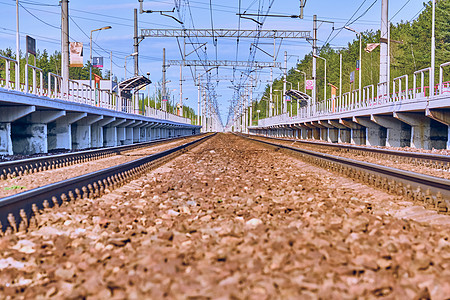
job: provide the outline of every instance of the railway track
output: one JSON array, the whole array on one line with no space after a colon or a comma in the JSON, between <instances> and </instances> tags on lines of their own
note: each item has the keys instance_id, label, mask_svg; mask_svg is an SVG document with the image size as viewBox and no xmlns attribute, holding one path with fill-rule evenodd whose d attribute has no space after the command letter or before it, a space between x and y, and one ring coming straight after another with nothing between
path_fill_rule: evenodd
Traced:
<instances>
[{"instance_id":1,"label":"railway track","mask_svg":"<svg viewBox=\"0 0 450 300\"><path fill-rule=\"evenodd\" d=\"M94 200L89 198L38 213L38 226L31 226L27 231L2 237L0 246L1 280L0 298L45 299L49 298L144 299L224 298L241 299L288 299L323 298L370 299L374 298L447 299L449 294L449 262L450 244L448 240L449 217L432 212L434 220L418 221L396 216L398 211L421 208L402 198L322 169L271 147L232 135L218 134L185 154Z\"/></svg>"},{"instance_id":2,"label":"railway track","mask_svg":"<svg viewBox=\"0 0 450 300\"><path fill-rule=\"evenodd\" d=\"M109 190L114 189L135 178L153 168L162 164L176 156L180 155L212 136L213 135L206 135L195 140L158 153L152 154L129 162L51 184L0 199L0 230L16 232L27 228L30 224L31 217L37 214L40 209L56 206L60 206L67 202L72 202L82 198L95 198L100 196ZM137 147L117 147L116 149L99 149L105 152L98 151L98 156L94 156L90 153L74 153L78 160L81 155L87 155L91 158L106 155L112 155L115 153L132 150L138 147L146 147L148 143L145 145L136 145ZM157 143L165 142L161 140Z\"/></svg>"},{"instance_id":3,"label":"railway track","mask_svg":"<svg viewBox=\"0 0 450 300\"><path fill-rule=\"evenodd\" d=\"M314 164L360 181L365 183L388 191L388 192L404 196L409 200L422 204L427 208L432 208L439 212L448 214L450 211L450 180L386 166L328 154L320 152L303 149L242 135L241 136L252 141L292 152L299 155L305 160ZM419 154L415 153L412 155L419 155L424 156L423 153ZM399 151L393 151L400 155Z\"/></svg>"},{"instance_id":4,"label":"railway track","mask_svg":"<svg viewBox=\"0 0 450 300\"><path fill-rule=\"evenodd\" d=\"M38 157L14 161L0 162L0 179L4 180L8 178L30 174L52 169L55 169L83 162L95 160L108 157L130 151L173 141L189 138L187 137L178 137L176 138L162 139L146 142L127 145L89 150L55 155Z\"/></svg>"},{"instance_id":5,"label":"railway track","mask_svg":"<svg viewBox=\"0 0 450 300\"><path fill-rule=\"evenodd\" d=\"M389 161L391 166L392 163L410 165L414 167L435 170L428 172L428 175L443 177L442 176L450 177L450 156L438 154L418 152L403 151L379 148L352 145L336 144L310 141L291 139L269 137L255 136L252 135L251 137L259 139L276 141L284 143L293 143L305 146L311 149L316 148L321 150L318 150L329 154L348 155L353 155L371 157L375 160L383 161ZM444 174L439 175L436 171L437 170Z\"/></svg>"}]
</instances>

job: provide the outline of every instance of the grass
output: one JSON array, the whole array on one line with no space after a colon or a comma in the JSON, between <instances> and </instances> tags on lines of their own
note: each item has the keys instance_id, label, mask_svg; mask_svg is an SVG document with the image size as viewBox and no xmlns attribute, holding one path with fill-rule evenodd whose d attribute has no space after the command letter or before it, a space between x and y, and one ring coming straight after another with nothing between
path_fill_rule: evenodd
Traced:
<instances>
[{"instance_id":1,"label":"grass","mask_svg":"<svg viewBox=\"0 0 450 300\"><path fill-rule=\"evenodd\" d=\"M22 186L15 185L10 187L5 187L4 190L9 190L22 189L26 189L26 187Z\"/></svg>"}]
</instances>

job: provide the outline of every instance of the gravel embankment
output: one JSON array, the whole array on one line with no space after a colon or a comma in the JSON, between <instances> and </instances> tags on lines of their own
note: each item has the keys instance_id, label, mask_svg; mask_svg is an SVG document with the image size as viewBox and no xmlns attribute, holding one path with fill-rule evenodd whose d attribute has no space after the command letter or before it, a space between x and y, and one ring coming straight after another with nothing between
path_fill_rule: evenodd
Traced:
<instances>
[{"instance_id":1,"label":"gravel embankment","mask_svg":"<svg viewBox=\"0 0 450 300\"><path fill-rule=\"evenodd\" d=\"M441 226L396 218L390 215L417 207L396 197L314 167L294 158L233 136L221 134L216 136L164 166L98 199L87 199L45 212L38 220L38 227L28 232L0 238L0 298L7 297L29 299L47 298L128 299L352 299L358 298L403 299L444 299L450 297L450 265L449 216L436 216Z\"/></svg>"}]
</instances>

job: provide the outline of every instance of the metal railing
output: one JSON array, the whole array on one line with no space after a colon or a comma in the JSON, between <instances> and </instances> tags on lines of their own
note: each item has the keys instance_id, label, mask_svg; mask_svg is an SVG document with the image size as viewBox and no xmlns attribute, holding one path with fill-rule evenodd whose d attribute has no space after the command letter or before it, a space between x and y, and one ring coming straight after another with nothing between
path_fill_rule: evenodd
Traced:
<instances>
[{"instance_id":1,"label":"metal railing","mask_svg":"<svg viewBox=\"0 0 450 300\"><path fill-rule=\"evenodd\" d=\"M5 56L0 55L0 62L3 60L5 73L4 79L0 72L0 87L10 90L16 90L25 93L73 102L80 103L133 114L141 114L138 107L138 99L128 99L113 93L109 90L93 89L89 85L81 83L75 80L68 80L67 90L63 90L63 77L50 71L47 75L47 87L45 90L44 74L43 70L35 66L28 64L24 64L25 83L18 84L11 78L13 72L17 74L18 70L16 60ZM144 114L156 118L163 119L186 124L191 124L191 120L171 113L148 108Z\"/></svg>"},{"instance_id":2,"label":"metal railing","mask_svg":"<svg viewBox=\"0 0 450 300\"><path fill-rule=\"evenodd\" d=\"M384 103L389 102L389 86L388 82L381 82L377 84L377 104L381 104Z\"/></svg>"},{"instance_id":3,"label":"metal railing","mask_svg":"<svg viewBox=\"0 0 450 300\"><path fill-rule=\"evenodd\" d=\"M374 85L370 85L363 87L362 92L361 108L362 107L364 107L365 108L373 106L375 101L374 92L375 92Z\"/></svg>"},{"instance_id":4,"label":"metal railing","mask_svg":"<svg viewBox=\"0 0 450 300\"><path fill-rule=\"evenodd\" d=\"M54 99L57 98L62 98L61 91L62 77L59 75L49 72L48 75L47 97L52 98Z\"/></svg>"},{"instance_id":5,"label":"metal railing","mask_svg":"<svg viewBox=\"0 0 450 300\"><path fill-rule=\"evenodd\" d=\"M8 89L12 89L19 90L21 85L17 85L14 80L11 80L11 63L13 63L15 72L18 72L17 67L17 61L14 59L0 55L0 59L4 60L5 64L5 78L3 86Z\"/></svg>"},{"instance_id":6,"label":"metal railing","mask_svg":"<svg viewBox=\"0 0 450 300\"><path fill-rule=\"evenodd\" d=\"M443 82L443 77L444 67L446 67L450 65L450 62L446 62L446 63L441 64L439 70L440 68L439 75L439 83L438 94L449 93L450 91L450 82Z\"/></svg>"},{"instance_id":7,"label":"metal railing","mask_svg":"<svg viewBox=\"0 0 450 300\"><path fill-rule=\"evenodd\" d=\"M394 78L393 83L393 95L392 100L394 101L398 101L406 99L409 99L408 80L408 75L403 75L398 77ZM402 89L402 84L403 80L404 80L406 87L403 91ZM398 87L398 90L395 88Z\"/></svg>"},{"instance_id":8,"label":"metal railing","mask_svg":"<svg viewBox=\"0 0 450 300\"><path fill-rule=\"evenodd\" d=\"M44 94L44 83L43 74L44 74L43 70L35 66L34 66L27 64L25 66L25 92L30 93L41 96ZM32 70L32 85L30 88L29 83L29 71L30 67ZM38 89L37 82L37 72L39 72L39 87Z\"/></svg>"},{"instance_id":9,"label":"metal railing","mask_svg":"<svg viewBox=\"0 0 450 300\"><path fill-rule=\"evenodd\" d=\"M431 86L431 78L430 74L431 70L431 66L414 72L413 79L413 93L412 98L421 97L427 97L426 91L425 80L425 76L426 72L428 72L429 80L428 90L429 90L429 86ZM421 79L420 82L420 87L417 87L417 76L420 74ZM429 92L428 95L429 97Z\"/></svg>"},{"instance_id":10,"label":"metal railing","mask_svg":"<svg viewBox=\"0 0 450 300\"><path fill-rule=\"evenodd\" d=\"M435 96L441 95L445 93L450 93L450 81L444 81L444 75L446 68L450 66L450 61L440 65L439 76L439 83L432 87L430 76L431 68L424 68L413 73L413 87L409 89L409 76L405 75L394 78L391 82L382 82L377 84L375 97L375 88L373 85L365 86L361 91L361 101L359 101L359 90L357 89L343 94L334 99L328 99L325 101L319 101L315 103L299 109L297 116L290 118L283 115L276 116L259 120L258 126L268 126L286 123L288 121L296 121L301 122L315 117L319 117L325 115L330 115L370 108L383 105L392 105L392 102L397 102L408 101L418 98L425 98L429 101ZM392 84L392 94L390 94L390 84ZM426 84L427 76L430 83ZM418 77L420 75L420 82Z\"/></svg>"}]
</instances>

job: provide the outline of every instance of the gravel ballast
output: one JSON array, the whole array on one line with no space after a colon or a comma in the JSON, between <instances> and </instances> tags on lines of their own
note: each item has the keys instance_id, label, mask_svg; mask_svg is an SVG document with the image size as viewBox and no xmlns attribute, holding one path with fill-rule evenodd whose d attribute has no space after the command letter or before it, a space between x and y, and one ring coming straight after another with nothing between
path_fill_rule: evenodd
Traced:
<instances>
[{"instance_id":1,"label":"gravel ballast","mask_svg":"<svg viewBox=\"0 0 450 300\"><path fill-rule=\"evenodd\" d=\"M401 299L445 299L450 297L450 258L449 223L435 224L394 217L399 211L416 207L402 199L327 172L285 154L232 135L219 134L169 163L98 199L85 199L46 211L38 217L36 226L27 232L5 236L0 239L0 298L42 299L46 298L87 299L352 299L358 298Z\"/></svg>"}]
</instances>

